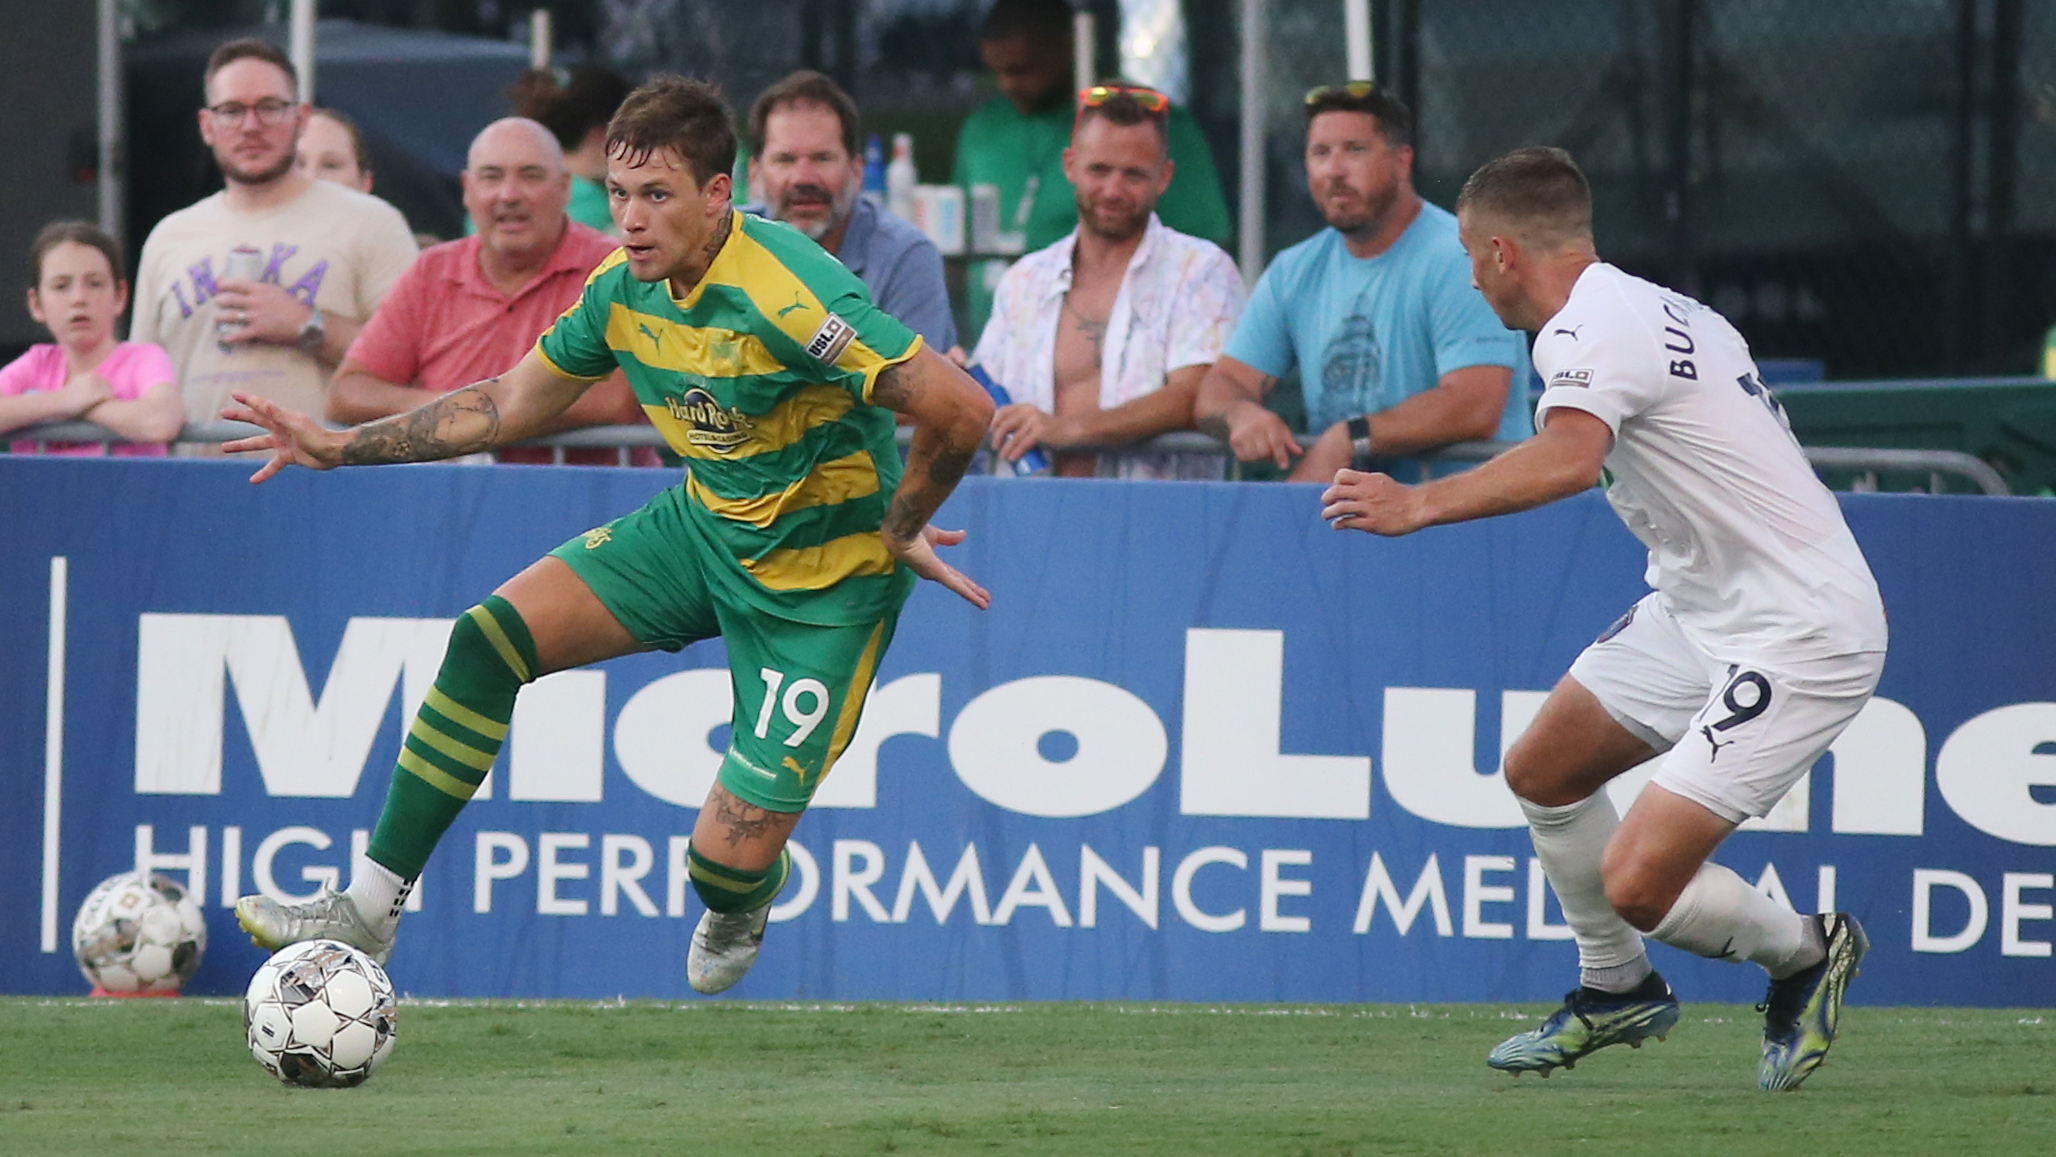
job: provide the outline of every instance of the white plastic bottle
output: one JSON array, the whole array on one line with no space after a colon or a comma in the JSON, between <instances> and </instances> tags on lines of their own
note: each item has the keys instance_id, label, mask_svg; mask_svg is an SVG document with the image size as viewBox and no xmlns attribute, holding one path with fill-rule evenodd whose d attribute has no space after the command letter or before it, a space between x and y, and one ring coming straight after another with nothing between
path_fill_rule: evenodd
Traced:
<instances>
[{"instance_id":1,"label":"white plastic bottle","mask_svg":"<svg viewBox=\"0 0 2056 1157\"><path fill-rule=\"evenodd\" d=\"M886 169L886 209L903 220L912 220L915 211L914 202L917 175L912 156L913 143L910 134L902 132L894 134L891 160Z\"/></svg>"}]
</instances>

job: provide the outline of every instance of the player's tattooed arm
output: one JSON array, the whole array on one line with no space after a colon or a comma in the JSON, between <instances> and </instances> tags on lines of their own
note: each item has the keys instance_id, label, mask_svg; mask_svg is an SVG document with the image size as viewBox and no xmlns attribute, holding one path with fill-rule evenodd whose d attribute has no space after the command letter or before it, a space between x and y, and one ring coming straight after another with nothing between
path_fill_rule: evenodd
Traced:
<instances>
[{"instance_id":1,"label":"player's tattooed arm","mask_svg":"<svg viewBox=\"0 0 2056 1157\"><path fill-rule=\"evenodd\" d=\"M592 381L567 376L534 350L505 373L439 397L416 409L351 430L332 430L304 415L257 396L240 393L232 395L236 404L223 408L222 417L263 426L262 434L223 444L225 452L268 451L273 455L250 479L259 484L290 464L321 471L344 465L437 460L491 448L537 435L585 393Z\"/></svg>"},{"instance_id":2,"label":"player's tattooed arm","mask_svg":"<svg viewBox=\"0 0 2056 1157\"><path fill-rule=\"evenodd\" d=\"M358 427L343 448L343 464L358 465L439 460L484 450L497 445L502 422L499 406L487 388L497 383L497 378L488 380L444 395L409 412Z\"/></svg>"},{"instance_id":3,"label":"player's tattooed arm","mask_svg":"<svg viewBox=\"0 0 2056 1157\"><path fill-rule=\"evenodd\" d=\"M909 359L880 372L872 387L871 401L913 419L913 434L905 469L880 527L886 548L922 577L941 583L981 608L990 602L985 590L935 555L934 545L953 545L962 540L962 531L941 531L927 524L961 479L992 421L993 402L962 370L925 347Z\"/></svg>"},{"instance_id":4,"label":"player's tattooed arm","mask_svg":"<svg viewBox=\"0 0 2056 1157\"><path fill-rule=\"evenodd\" d=\"M961 479L981 441L992 407L972 404L984 398L974 385L959 398L949 397L951 383L935 383L935 364L955 370L924 349L920 356L882 370L873 386L872 401L915 419L915 428L902 483L891 500L882 530L888 540L908 540L917 535Z\"/></svg>"}]
</instances>

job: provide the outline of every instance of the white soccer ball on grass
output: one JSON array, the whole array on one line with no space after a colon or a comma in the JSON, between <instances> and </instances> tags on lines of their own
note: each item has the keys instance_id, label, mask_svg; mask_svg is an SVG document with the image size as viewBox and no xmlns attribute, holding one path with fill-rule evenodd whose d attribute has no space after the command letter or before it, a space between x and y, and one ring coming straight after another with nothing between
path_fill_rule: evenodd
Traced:
<instances>
[{"instance_id":1,"label":"white soccer ball on grass","mask_svg":"<svg viewBox=\"0 0 2056 1157\"><path fill-rule=\"evenodd\" d=\"M397 1017L396 996L386 973L363 952L333 940L314 940L283 948L257 970L245 994L245 1023L248 1048L264 1068L285 1084L314 1088L352 1087L363 1083L392 1051Z\"/></svg>"},{"instance_id":2,"label":"white soccer ball on grass","mask_svg":"<svg viewBox=\"0 0 2056 1157\"><path fill-rule=\"evenodd\" d=\"M199 966L206 947L206 926L200 906L182 885L164 876L132 871L111 876L92 889L78 911L72 930L73 951L84 976L101 991L118 994L168 994L178 992Z\"/></svg>"}]
</instances>

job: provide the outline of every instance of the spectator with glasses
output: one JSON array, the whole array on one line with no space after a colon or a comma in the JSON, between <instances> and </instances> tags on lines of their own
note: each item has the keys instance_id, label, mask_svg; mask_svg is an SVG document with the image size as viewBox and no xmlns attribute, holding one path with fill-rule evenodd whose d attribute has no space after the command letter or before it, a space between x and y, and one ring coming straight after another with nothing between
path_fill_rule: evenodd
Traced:
<instances>
[{"instance_id":1,"label":"spectator with glasses","mask_svg":"<svg viewBox=\"0 0 2056 1157\"><path fill-rule=\"evenodd\" d=\"M209 57L199 128L225 178L225 189L161 220L145 240L137 274L131 340L164 346L178 372L189 421L217 418L233 389L297 408L320 409L325 381L381 298L413 261L418 248L401 213L382 200L295 169L296 146L309 112L296 98L297 78L291 61L272 44L250 38L224 44Z\"/></svg>"},{"instance_id":2,"label":"spectator with glasses","mask_svg":"<svg viewBox=\"0 0 2056 1157\"><path fill-rule=\"evenodd\" d=\"M1295 481L1329 481L1355 460L1411 481L1421 481L1428 464L1405 460L1466 439L1523 440L1534 431L1525 392L1529 373L1525 340L1502 324L1472 283L1453 215L1423 200L1412 184L1412 117L1405 105L1369 81L1315 89L1306 96L1306 171L1311 194L1329 227L1277 255L1261 277L1233 336L1200 387L1195 409L1201 428L1225 440L1241 462L1272 461ZM1262 403L1280 377L1298 369L1310 431L1320 434L1302 458L1292 430Z\"/></svg>"},{"instance_id":3,"label":"spectator with glasses","mask_svg":"<svg viewBox=\"0 0 2056 1157\"><path fill-rule=\"evenodd\" d=\"M993 447L1010 462L1039 446L1052 454L1058 475L1146 478L1221 478L1221 456L1107 450L1192 426L1192 401L1202 378L1234 328L1245 297L1233 260L1214 243L1168 228L1155 211L1174 175L1167 122L1171 102L1152 89L1109 82L1080 92L1072 143L1063 153L1063 172L1074 193L1075 225L1070 234L1016 262L1001 281L974 359L1015 401L996 412L991 428Z\"/></svg>"}]
</instances>

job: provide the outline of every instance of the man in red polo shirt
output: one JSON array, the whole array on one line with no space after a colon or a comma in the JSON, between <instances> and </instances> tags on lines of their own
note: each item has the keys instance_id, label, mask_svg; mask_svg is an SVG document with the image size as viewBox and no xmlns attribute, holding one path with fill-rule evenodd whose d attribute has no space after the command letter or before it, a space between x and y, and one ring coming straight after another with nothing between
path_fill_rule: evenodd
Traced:
<instances>
[{"instance_id":1,"label":"man in red polo shirt","mask_svg":"<svg viewBox=\"0 0 2056 1157\"><path fill-rule=\"evenodd\" d=\"M592 269L618 246L616 240L568 219L569 177L559 143L540 123L509 117L488 125L473 141L463 177L464 202L477 233L424 251L365 324L327 388L325 413L330 421L357 424L414 409L426 400L422 391L448 392L514 367L564 310L576 302ZM647 421L619 371L593 387L552 425L554 430ZM500 462L551 463L555 457L548 447L510 447L497 452ZM610 465L622 460L616 449L565 450L566 463ZM634 465L660 465L654 448L632 451Z\"/></svg>"}]
</instances>

